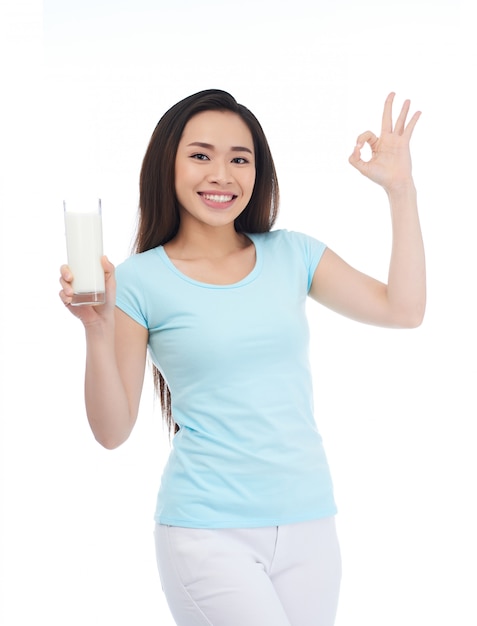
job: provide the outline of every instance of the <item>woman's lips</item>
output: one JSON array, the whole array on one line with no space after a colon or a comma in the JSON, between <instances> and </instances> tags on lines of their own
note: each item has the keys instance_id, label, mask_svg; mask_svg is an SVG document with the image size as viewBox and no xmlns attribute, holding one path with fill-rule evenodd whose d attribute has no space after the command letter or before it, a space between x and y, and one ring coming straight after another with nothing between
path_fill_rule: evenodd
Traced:
<instances>
[{"instance_id":1,"label":"woman's lips","mask_svg":"<svg viewBox=\"0 0 477 626\"><path fill-rule=\"evenodd\" d=\"M212 208L224 209L230 207L233 203L237 196L233 194L216 192L198 192L203 201L206 205Z\"/></svg>"}]
</instances>

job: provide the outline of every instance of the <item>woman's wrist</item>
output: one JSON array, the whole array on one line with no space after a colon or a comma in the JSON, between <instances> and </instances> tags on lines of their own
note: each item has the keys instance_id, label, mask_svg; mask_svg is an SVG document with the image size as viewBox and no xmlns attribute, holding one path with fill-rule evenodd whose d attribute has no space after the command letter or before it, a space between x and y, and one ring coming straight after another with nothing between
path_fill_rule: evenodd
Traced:
<instances>
[{"instance_id":1,"label":"woman's wrist","mask_svg":"<svg viewBox=\"0 0 477 626\"><path fill-rule=\"evenodd\" d=\"M384 188L390 200L415 199L417 195L417 191L414 182L415 181L411 178L395 184L388 188Z\"/></svg>"},{"instance_id":2,"label":"woman's wrist","mask_svg":"<svg viewBox=\"0 0 477 626\"><path fill-rule=\"evenodd\" d=\"M114 341L114 317L111 319L106 319L98 316L98 319L84 324L85 332L87 341L92 340L92 341L103 340L110 340Z\"/></svg>"}]
</instances>

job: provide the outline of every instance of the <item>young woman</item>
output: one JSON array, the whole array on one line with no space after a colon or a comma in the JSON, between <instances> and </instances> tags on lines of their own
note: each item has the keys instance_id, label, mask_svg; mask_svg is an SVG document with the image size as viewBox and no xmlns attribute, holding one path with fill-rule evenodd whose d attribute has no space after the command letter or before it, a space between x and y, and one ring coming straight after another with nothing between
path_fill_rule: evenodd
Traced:
<instances>
[{"instance_id":1,"label":"young woman","mask_svg":"<svg viewBox=\"0 0 477 626\"><path fill-rule=\"evenodd\" d=\"M419 326L425 309L425 263L408 145L420 113L407 120L410 103L406 100L394 126L392 119L393 93L386 99L380 137L368 131L359 136L349 162L385 190L390 201L393 235L388 285L354 270L322 243L304 234L272 229L278 207L278 186L273 162L263 130L253 114L224 91L208 90L189 97L172 107L157 124L145 156L140 179L140 216L135 253L116 269L103 257L108 297L104 306L69 307L85 326L87 346L86 375L86 410L95 438L108 449L121 445L129 436L137 417L148 349L154 364L155 378L165 415L174 434L172 450L161 481L156 510L156 541L159 572L171 611L179 626L331 626L334 622L340 582L340 557L334 522L336 510L326 457L314 422L305 302L308 295L325 306L361 322L398 328ZM60 299L68 306L72 298L72 275L67 266L62 266ZM372 158L364 163L360 155L365 142L372 148Z\"/></svg>"}]
</instances>

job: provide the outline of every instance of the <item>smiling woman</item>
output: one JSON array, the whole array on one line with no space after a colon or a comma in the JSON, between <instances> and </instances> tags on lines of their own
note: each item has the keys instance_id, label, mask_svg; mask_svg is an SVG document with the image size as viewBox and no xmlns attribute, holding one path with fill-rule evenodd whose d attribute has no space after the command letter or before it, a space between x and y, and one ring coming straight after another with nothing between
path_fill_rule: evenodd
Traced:
<instances>
[{"instance_id":1,"label":"smiling woman","mask_svg":"<svg viewBox=\"0 0 477 626\"><path fill-rule=\"evenodd\" d=\"M237 219L247 206L252 195L255 181L255 167L253 137L248 127L238 114L228 111L205 111L191 118L185 128L177 150L175 166L175 184L183 235L190 230L185 228L185 220L196 220L204 226L226 226ZM176 247L182 247L181 239L176 238ZM197 152L198 147L203 151Z\"/></svg>"},{"instance_id":2,"label":"smiling woman","mask_svg":"<svg viewBox=\"0 0 477 626\"><path fill-rule=\"evenodd\" d=\"M278 183L272 156L262 128L255 116L244 106L239 104L226 92L219 90L206 90L182 100L165 113L158 124L151 138L142 166L140 178L140 221L136 242L136 251L140 252L168 242L178 233L180 205L176 196L176 161L179 145L184 149L183 134L190 120L204 112L215 113L220 119L233 113L236 117L233 128L242 139L237 144L229 139L226 148L243 147L249 149L242 154L248 161L253 157L256 180L250 201L236 221L235 227L238 232L265 232L273 226L277 214L279 199ZM200 144L200 154L192 145L188 157L208 161L208 156L202 154L207 148ZM191 136L187 142L212 143L205 137ZM155 209L160 204L160 213ZM223 144L223 137L218 143Z\"/></svg>"},{"instance_id":3,"label":"smiling woman","mask_svg":"<svg viewBox=\"0 0 477 626\"><path fill-rule=\"evenodd\" d=\"M348 317L383 326L410 327L421 324L425 300L425 267L408 143L420 114L407 119L410 105L406 100L394 124L392 117L393 93L385 101L380 137L368 132L360 135L349 162L386 190L390 202L394 239L387 285L353 269L321 242L305 234L272 229L278 209L278 186L273 161L263 131L253 114L223 91L209 90L195 94L173 106L159 121L144 158L140 179L140 216L135 254L116 268L103 257L106 285L106 305L69 308L85 325L87 346L86 405L89 422L99 443L113 449L128 439L138 415L147 349L151 357L166 421L174 434L172 450L163 474L155 511L157 559L161 583L178 626L222 625L333 626L337 607L341 568L334 518L336 511L333 487L323 444L315 423L306 308L307 296ZM72 302L71 271L63 266L61 298L67 306ZM374 150L370 162L363 162L360 153L366 142Z\"/></svg>"}]
</instances>

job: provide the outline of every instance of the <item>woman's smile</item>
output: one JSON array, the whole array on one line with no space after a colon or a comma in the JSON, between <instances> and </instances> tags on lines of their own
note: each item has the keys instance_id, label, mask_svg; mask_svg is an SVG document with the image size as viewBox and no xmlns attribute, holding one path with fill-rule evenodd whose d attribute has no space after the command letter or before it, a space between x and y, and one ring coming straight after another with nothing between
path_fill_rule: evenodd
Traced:
<instances>
[{"instance_id":1,"label":"woman's smile","mask_svg":"<svg viewBox=\"0 0 477 626\"><path fill-rule=\"evenodd\" d=\"M216 192L198 192L198 194L202 199L204 203L209 207L215 209L226 209L232 206L237 196L233 194L224 194Z\"/></svg>"}]
</instances>

